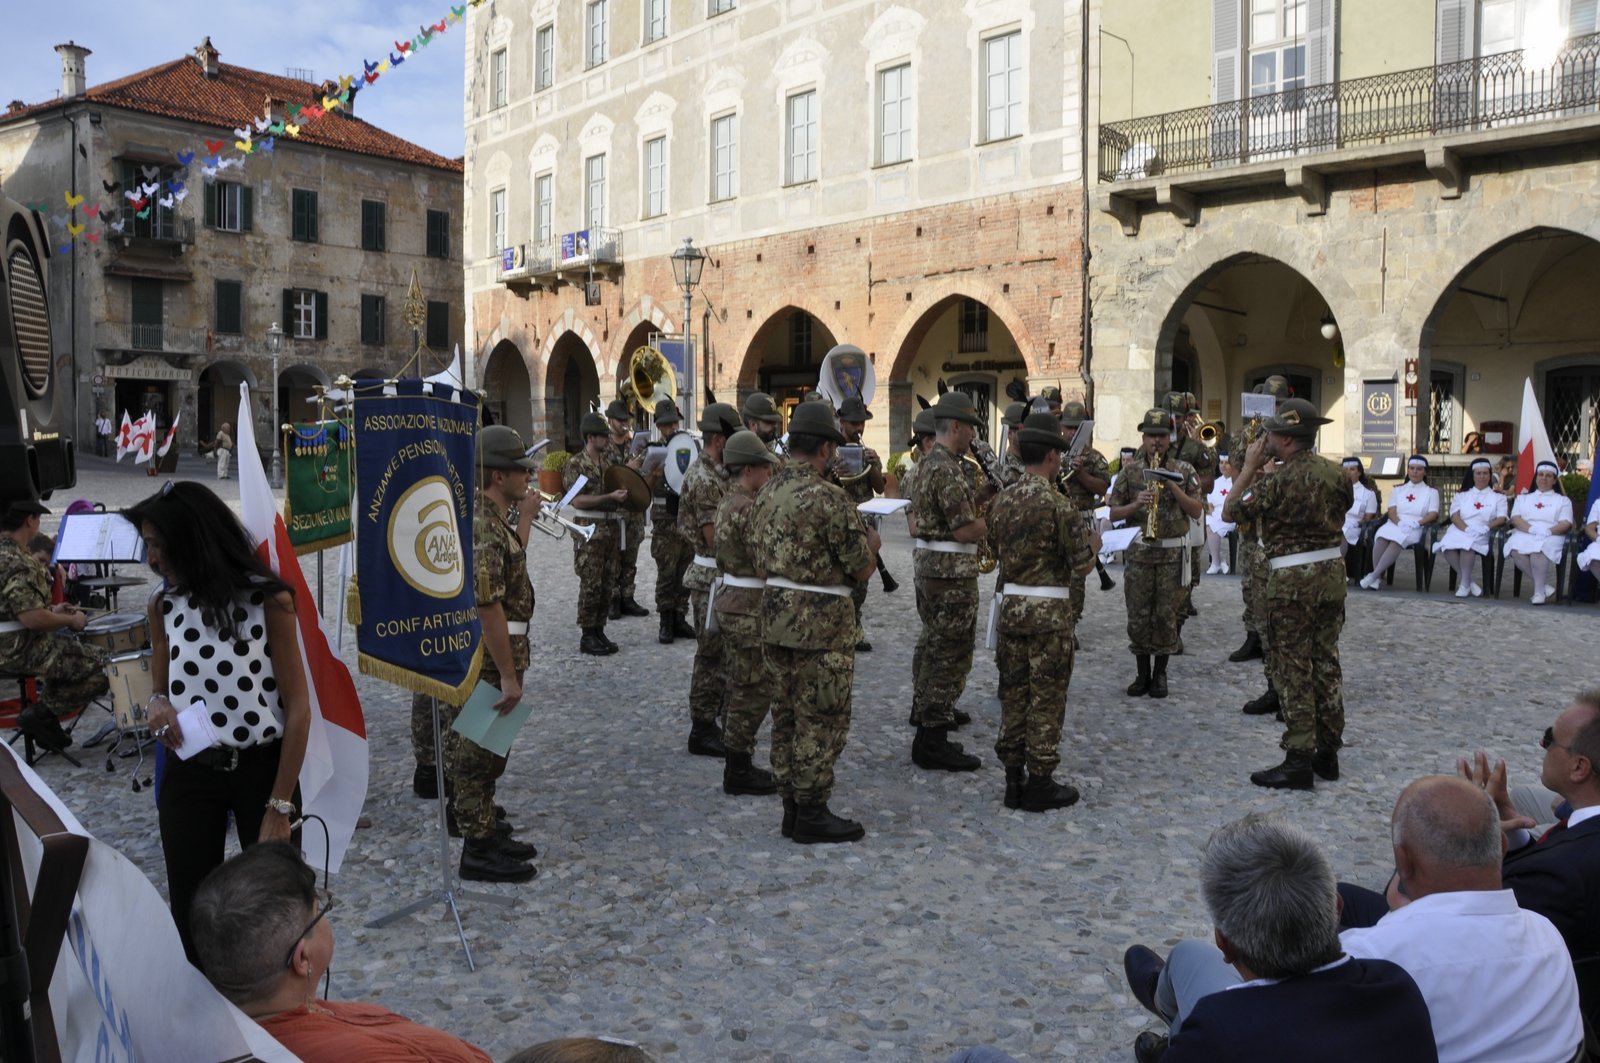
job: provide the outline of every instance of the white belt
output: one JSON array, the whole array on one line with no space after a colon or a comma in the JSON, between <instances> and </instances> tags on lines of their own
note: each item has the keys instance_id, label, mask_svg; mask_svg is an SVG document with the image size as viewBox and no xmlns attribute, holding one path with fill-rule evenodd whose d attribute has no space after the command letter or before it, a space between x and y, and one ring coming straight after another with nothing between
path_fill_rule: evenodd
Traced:
<instances>
[{"instance_id":1,"label":"white belt","mask_svg":"<svg viewBox=\"0 0 1600 1063\"><path fill-rule=\"evenodd\" d=\"M715 569L718 567L717 562L715 558L697 554L693 556L693 563L700 566Z\"/></svg>"},{"instance_id":2,"label":"white belt","mask_svg":"<svg viewBox=\"0 0 1600 1063\"><path fill-rule=\"evenodd\" d=\"M10 621L0 622L0 634L7 634L27 630L26 625L19 621L14 620Z\"/></svg>"},{"instance_id":3,"label":"white belt","mask_svg":"<svg viewBox=\"0 0 1600 1063\"><path fill-rule=\"evenodd\" d=\"M507 634L514 637L527 635L529 628L529 622L525 621L506 621Z\"/></svg>"},{"instance_id":4,"label":"white belt","mask_svg":"<svg viewBox=\"0 0 1600 1063\"><path fill-rule=\"evenodd\" d=\"M1154 548L1169 549L1184 547L1190 545L1187 536L1153 540L1146 540L1138 537L1134 541L1146 547Z\"/></svg>"},{"instance_id":5,"label":"white belt","mask_svg":"<svg viewBox=\"0 0 1600 1063\"><path fill-rule=\"evenodd\" d=\"M626 521L627 514L621 512L586 510L568 506L568 511L576 518L592 520L605 520Z\"/></svg>"},{"instance_id":6,"label":"white belt","mask_svg":"<svg viewBox=\"0 0 1600 1063\"><path fill-rule=\"evenodd\" d=\"M1322 549L1285 555L1268 559L1268 565L1270 570L1278 570L1332 560L1337 560L1341 558L1341 553L1337 547L1331 547Z\"/></svg>"},{"instance_id":7,"label":"white belt","mask_svg":"<svg viewBox=\"0 0 1600 1063\"><path fill-rule=\"evenodd\" d=\"M976 544L967 544L943 540L931 541L918 538L913 540L915 548L935 552L975 555L979 552Z\"/></svg>"},{"instance_id":8,"label":"white belt","mask_svg":"<svg viewBox=\"0 0 1600 1063\"><path fill-rule=\"evenodd\" d=\"M816 585L794 582L781 577L769 576L766 580L766 586L806 592L831 595L841 597L850 597L852 592L850 587L842 585Z\"/></svg>"},{"instance_id":9,"label":"white belt","mask_svg":"<svg viewBox=\"0 0 1600 1063\"><path fill-rule=\"evenodd\" d=\"M1070 600L1070 589L1063 586L1037 586L1014 584L1003 584L1001 590L1001 597L1018 596L1066 600Z\"/></svg>"},{"instance_id":10,"label":"white belt","mask_svg":"<svg viewBox=\"0 0 1600 1063\"><path fill-rule=\"evenodd\" d=\"M767 581L761 578L739 576L725 574L720 578L724 586L743 589L761 590L766 586Z\"/></svg>"}]
</instances>

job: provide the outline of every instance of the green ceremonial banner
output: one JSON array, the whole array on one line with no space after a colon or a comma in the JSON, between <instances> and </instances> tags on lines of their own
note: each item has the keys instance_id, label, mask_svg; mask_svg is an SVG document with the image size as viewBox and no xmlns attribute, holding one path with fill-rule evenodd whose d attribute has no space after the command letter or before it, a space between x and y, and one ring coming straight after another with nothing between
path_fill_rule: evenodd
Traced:
<instances>
[{"instance_id":1,"label":"green ceremonial banner","mask_svg":"<svg viewBox=\"0 0 1600 1063\"><path fill-rule=\"evenodd\" d=\"M350 467L350 427L336 420L293 425L287 436L284 517L290 541L297 554L304 554L344 544L352 539L351 509L352 485Z\"/></svg>"}]
</instances>

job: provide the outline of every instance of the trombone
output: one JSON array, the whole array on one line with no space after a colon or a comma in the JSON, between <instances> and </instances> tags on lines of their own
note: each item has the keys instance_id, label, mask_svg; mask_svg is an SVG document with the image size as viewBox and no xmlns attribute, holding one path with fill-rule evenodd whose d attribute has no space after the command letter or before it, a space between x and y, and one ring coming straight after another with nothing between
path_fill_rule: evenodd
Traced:
<instances>
[{"instance_id":1,"label":"trombone","mask_svg":"<svg viewBox=\"0 0 1600 1063\"><path fill-rule=\"evenodd\" d=\"M555 539L564 538L568 532L580 537L586 542L591 538L595 531L593 526L581 524L561 515L557 506L558 496L540 494L540 503L533 520L531 526Z\"/></svg>"}]
</instances>

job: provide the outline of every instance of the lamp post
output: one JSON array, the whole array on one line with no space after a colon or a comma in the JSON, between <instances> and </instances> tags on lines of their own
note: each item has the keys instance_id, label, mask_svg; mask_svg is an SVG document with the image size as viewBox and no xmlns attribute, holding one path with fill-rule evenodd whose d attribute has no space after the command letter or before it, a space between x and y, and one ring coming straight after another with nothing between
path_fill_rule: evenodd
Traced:
<instances>
[{"instance_id":1,"label":"lamp post","mask_svg":"<svg viewBox=\"0 0 1600 1063\"><path fill-rule=\"evenodd\" d=\"M695 423L694 408L697 399L695 361L691 348L693 300L693 291L700 283L706 255L693 246L692 239L685 237L683 246L671 255L671 260L675 281L683 292L684 306L683 317L684 383L681 413L687 426Z\"/></svg>"},{"instance_id":2,"label":"lamp post","mask_svg":"<svg viewBox=\"0 0 1600 1063\"><path fill-rule=\"evenodd\" d=\"M271 355L270 405L271 412L270 419L271 458L269 477L271 484L274 488L282 488L282 475L280 451L278 441L279 436L278 419L278 394L279 358L285 334L277 322L273 322L266 334L266 346Z\"/></svg>"}]
</instances>

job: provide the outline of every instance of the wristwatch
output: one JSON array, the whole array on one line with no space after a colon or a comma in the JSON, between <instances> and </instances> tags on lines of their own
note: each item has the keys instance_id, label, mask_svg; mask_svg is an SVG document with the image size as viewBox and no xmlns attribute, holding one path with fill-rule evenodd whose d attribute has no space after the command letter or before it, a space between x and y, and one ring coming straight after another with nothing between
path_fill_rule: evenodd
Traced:
<instances>
[{"instance_id":1,"label":"wristwatch","mask_svg":"<svg viewBox=\"0 0 1600 1063\"><path fill-rule=\"evenodd\" d=\"M296 811L295 805L289 800L278 799L269 797L264 806L269 810L275 811L284 816L292 816Z\"/></svg>"}]
</instances>

